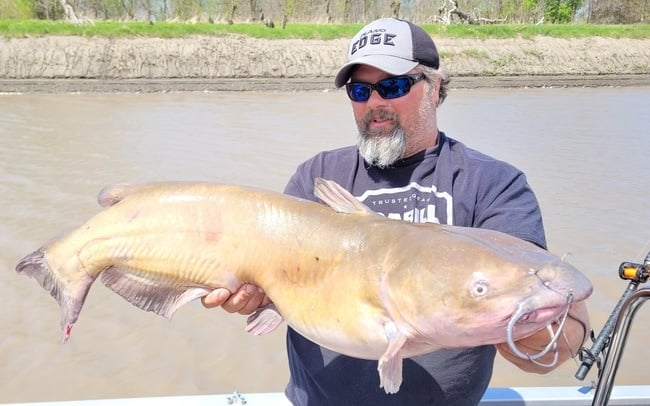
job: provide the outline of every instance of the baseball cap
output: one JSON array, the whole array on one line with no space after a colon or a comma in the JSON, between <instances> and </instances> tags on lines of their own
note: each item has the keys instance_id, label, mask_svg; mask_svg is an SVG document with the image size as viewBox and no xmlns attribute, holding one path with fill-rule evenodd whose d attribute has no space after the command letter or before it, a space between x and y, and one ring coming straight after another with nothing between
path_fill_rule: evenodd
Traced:
<instances>
[{"instance_id":1,"label":"baseball cap","mask_svg":"<svg viewBox=\"0 0 650 406\"><path fill-rule=\"evenodd\" d=\"M347 56L347 61L338 72L335 79L335 87L340 88L348 81L356 65L361 64L372 66L393 75L403 75L419 64L429 66L437 69L439 65L439 56L435 45L431 37L420 27L407 21L393 18L383 18L374 21L365 26L354 36L350 43Z\"/></svg>"}]
</instances>

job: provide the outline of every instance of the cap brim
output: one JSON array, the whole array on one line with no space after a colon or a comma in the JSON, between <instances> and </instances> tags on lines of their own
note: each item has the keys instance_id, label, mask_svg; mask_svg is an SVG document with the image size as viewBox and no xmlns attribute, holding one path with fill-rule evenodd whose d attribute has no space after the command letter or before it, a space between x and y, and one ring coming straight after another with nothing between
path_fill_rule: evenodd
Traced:
<instances>
[{"instance_id":1,"label":"cap brim","mask_svg":"<svg viewBox=\"0 0 650 406\"><path fill-rule=\"evenodd\" d=\"M335 85L338 89L347 83L356 65L362 64L371 66L393 75L401 75L407 73L417 66L419 62L387 55L366 55L348 62L341 67L335 78Z\"/></svg>"}]
</instances>

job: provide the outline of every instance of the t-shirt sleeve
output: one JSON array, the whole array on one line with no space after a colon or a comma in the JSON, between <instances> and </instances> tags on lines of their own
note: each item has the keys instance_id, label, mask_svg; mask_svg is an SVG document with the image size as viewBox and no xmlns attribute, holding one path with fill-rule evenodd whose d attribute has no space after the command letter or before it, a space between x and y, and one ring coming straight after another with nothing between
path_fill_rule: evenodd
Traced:
<instances>
[{"instance_id":1,"label":"t-shirt sleeve","mask_svg":"<svg viewBox=\"0 0 650 406\"><path fill-rule=\"evenodd\" d=\"M500 231L517 237L535 244L546 249L546 241L541 212L537 199L524 174L515 168L507 164L501 163L483 172L478 187L478 192L475 211L474 227L486 228Z\"/></svg>"},{"instance_id":2,"label":"t-shirt sleeve","mask_svg":"<svg viewBox=\"0 0 650 406\"><path fill-rule=\"evenodd\" d=\"M313 193L314 187L314 177L319 176L317 173L313 173L313 159L299 165L296 171L287 184L284 191L285 194L304 199L315 201L317 200Z\"/></svg>"},{"instance_id":3,"label":"t-shirt sleeve","mask_svg":"<svg viewBox=\"0 0 650 406\"><path fill-rule=\"evenodd\" d=\"M355 147L344 147L336 150L321 152L298 166L296 171L287 184L284 191L285 194L304 199L315 201L319 201L314 194L314 182L315 178L320 177L334 181L344 187L351 185L356 173L358 161L358 156Z\"/></svg>"}]
</instances>

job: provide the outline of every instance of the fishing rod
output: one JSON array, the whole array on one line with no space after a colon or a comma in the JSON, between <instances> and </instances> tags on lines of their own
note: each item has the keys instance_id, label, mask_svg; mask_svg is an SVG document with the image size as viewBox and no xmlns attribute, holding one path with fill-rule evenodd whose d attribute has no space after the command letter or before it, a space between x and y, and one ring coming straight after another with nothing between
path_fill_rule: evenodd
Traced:
<instances>
[{"instance_id":1,"label":"fishing rod","mask_svg":"<svg viewBox=\"0 0 650 406\"><path fill-rule=\"evenodd\" d=\"M646 283L650 276L650 252L647 253L642 265L630 262L623 262L619 267L618 272L621 279L630 281L628 285L598 336L594 340L592 331L593 345L588 349L583 347L579 353L581 364L575 375L578 380L583 380L593 365L597 363L599 370L599 378L592 406L598 406L606 404L610 396L614 378L627 337L631 322L640 306L650 298L650 288L637 290L641 283ZM601 370L600 353L605 353L605 361Z\"/></svg>"}]
</instances>

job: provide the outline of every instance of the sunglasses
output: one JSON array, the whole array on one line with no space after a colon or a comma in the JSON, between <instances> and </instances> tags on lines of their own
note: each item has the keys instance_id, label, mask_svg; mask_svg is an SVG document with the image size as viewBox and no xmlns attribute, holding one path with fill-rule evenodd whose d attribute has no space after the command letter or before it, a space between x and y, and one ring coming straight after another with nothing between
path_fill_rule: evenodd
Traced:
<instances>
[{"instance_id":1,"label":"sunglasses","mask_svg":"<svg viewBox=\"0 0 650 406\"><path fill-rule=\"evenodd\" d=\"M346 84L346 90L349 98L355 102L365 102L369 100L372 90L376 90L379 95L384 99L394 99L404 96L409 93L412 86L426 77L423 73L412 74L392 77L381 80L373 84L361 82L351 82Z\"/></svg>"}]
</instances>

